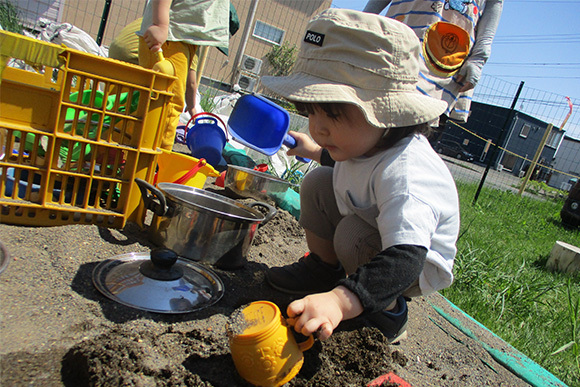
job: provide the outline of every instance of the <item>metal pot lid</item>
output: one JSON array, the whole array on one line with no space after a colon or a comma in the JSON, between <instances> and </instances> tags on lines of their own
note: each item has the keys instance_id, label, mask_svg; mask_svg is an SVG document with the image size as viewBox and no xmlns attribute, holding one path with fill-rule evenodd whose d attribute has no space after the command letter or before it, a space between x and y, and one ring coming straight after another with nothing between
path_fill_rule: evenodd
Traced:
<instances>
[{"instance_id":1,"label":"metal pot lid","mask_svg":"<svg viewBox=\"0 0 580 387\"><path fill-rule=\"evenodd\" d=\"M117 256L99 263L93 272L93 282L96 288L109 298L124 305L145 311L172 314L193 312L211 306L220 300L224 292L224 285L220 278L212 271L203 265L190 261L180 260L175 252L166 248L153 249L150 253L131 253Z\"/></svg>"}]
</instances>

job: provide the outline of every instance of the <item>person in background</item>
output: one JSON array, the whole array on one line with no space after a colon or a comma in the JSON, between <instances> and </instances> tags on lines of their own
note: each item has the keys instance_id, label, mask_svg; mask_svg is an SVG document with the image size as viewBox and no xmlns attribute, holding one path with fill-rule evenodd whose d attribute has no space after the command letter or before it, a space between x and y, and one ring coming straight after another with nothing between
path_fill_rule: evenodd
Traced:
<instances>
[{"instance_id":1,"label":"person in background","mask_svg":"<svg viewBox=\"0 0 580 387\"><path fill-rule=\"evenodd\" d=\"M459 228L459 202L453 178L442 160L430 145L425 136L430 129L428 124L446 110L446 103L417 91L421 44L409 26L392 19L356 11L332 8L325 11L310 21L291 76L262 77L262 85L293 103L299 111L308 115L310 138L306 133L290 132L298 143L288 154L313 159L323 165L305 175L300 191L300 224L304 226L309 252L292 265L268 268L265 278L274 289L303 297L288 304L287 313L296 331L306 335L317 332L320 339L327 339L343 320L358 318L378 327L391 343L405 338L408 313L406 298L427 294L449 286L453 279L452 271Z\"/></svg>"},{"instance_id":2,"label":"person in background","mask_svg":"<svg viewBox=\"0 0 580 387\"><path fill-rule=\"evenodd\" d=\"M433 1L417 0L409 1L369 0L365 7L364 12L379 14L389 5L386 15L410 26L422 42L422 61L418 89L422 92L447 102L448 107L440 118L440 122L434 121L431 126L438 126L442 133L447 117L465 123L469 115L473 91L481 76L482 70L491 53L492 44L500 19L503 7L503 0L437 0Z\"/></svg>"},{"instance_id":3,"label":"person in background","mask_svg":"<svg viewBox=\"0 0 580 387\"><path fill-rule=\"evenodd\" d=\"M142 18L139 18L125 26L113 40L110 45L109 50L109 57L115 59L139 65L139 39L136 33L141 28ZM196 109L197 89L197 67L199 58L197 51L192 60L188 74L185 89L185 100L186 110L192 116L197 113Z\"/></svg>"},{"instance_id":4,"label":"person in background","mask_svg":"<svg viewBox=\"0 0 580 387\"><path fill-rule=\"evenodd\" d=\"M135 33L140 30L143 18L139 18L125 26L113 40L109 47L109 57L115 59L139 65L139 38ZM185 94L185 109L189 114L189 118L200 112L198 97L197 78L197 70L199 58L199 53L196 51L191 63L186 83ZM230 2L229 25L230 38L239 30L239 19L235 7ZM227 56L228 54L228 49L224 47L218 47L218 50Z\"/></svg>"},{"instance_id":5,"label":"person in background","mask_svg":"<svg viewBox=\"0 0 580 387\"><path fill-rule=\"evenodd\" d=\"M174 96L171 100L167 120L167 125L162 136L160 147L171 151L175 138L176 129L179 123L179 117L183 110L186 85L191 63L198 46L202 45L228 48L229 42L229 22L230 0L148 0L145 7L141 28L137 33L139 37L139 65L148 68L152 68L156 61L156 53L161 49L165 58L171 62L175 70L175 75L178 79L174 86Z\"/></svg>"}]
</instances>

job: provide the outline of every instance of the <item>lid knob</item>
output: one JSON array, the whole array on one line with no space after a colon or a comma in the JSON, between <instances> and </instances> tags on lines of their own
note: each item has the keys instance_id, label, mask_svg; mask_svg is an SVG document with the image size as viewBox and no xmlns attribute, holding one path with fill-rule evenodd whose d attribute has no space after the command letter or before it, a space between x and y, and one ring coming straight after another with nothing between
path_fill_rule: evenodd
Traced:
<instances>
[{"instance_id":1,"label":"lid knob","mask_svg":"<svg viewBox=\"0 0 580 387\"><path fill-rule=\"evenodd\" d=\"M178 255L172 250L165 248L156 248L151 251L150 260L142 263L139 269L144 276L157 280L164 281L171 281L179 279L183 276L183 271L181 267L174 265L178 259Z\"/></svg>"}]
</instances>

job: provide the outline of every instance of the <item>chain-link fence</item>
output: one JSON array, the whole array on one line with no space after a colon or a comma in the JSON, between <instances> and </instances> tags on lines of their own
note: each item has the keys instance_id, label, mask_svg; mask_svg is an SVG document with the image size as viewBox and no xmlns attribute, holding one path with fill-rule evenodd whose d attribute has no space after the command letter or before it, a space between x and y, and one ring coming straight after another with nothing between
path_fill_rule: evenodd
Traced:
<instances>
[{"instance_id":1,"label":"chain-link fence","mask_svg":"<svg viewBox=\"0 0 580 387\"><path fill-rule=\"evenodd\" d=\"M475 89L470 117L466 123L448 121L444 132L433 141L434 148L442 154L456 179L467 181L477 181L488 186L504 190L508 189L521 194L527 193L564 196L580 176L580 122L579 115L574 110L574 100L566 96L526 87L524 81L517 85L491 76L484 75Z\"/></svg>"},{"instance_id":2,"label":"chain-link fence","mask_svg":"<svg viewBox=\"0 0 580 387\"><path fill-rule=\"evenodd\" d=\"M535 194L565 195L580 175L580 118L573 108L578 99L527 87L524 80L519 84L484 75L475 89L470 118L466 123L448 121L445 130L433 138L432 143L435 149L440 152L456 179L476 182L491 187L526 194L533 188ZM228 56L213 48L207 50L204 55L200 90L207 96L230 92L235 84L240 85L242 92L261 92L259 77L272 71L266 57L273 47L282 43L299 46L307 22L311 16L331 6L331 0L272 0L231 0L239 19L239 30L231 38ZM124 26L141 16L146 0L88 0L80 2L66 2L59 0L12 0L18 6L26 27L33 28L36 18L43 17L61 23L70 23L85 31L106 47Z\"/></svg>"}]
</instances>

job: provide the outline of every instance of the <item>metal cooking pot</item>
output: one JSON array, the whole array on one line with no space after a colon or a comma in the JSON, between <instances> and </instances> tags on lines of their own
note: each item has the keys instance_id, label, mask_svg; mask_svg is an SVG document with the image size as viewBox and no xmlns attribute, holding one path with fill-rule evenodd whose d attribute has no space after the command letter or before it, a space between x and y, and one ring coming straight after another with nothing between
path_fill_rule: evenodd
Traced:
<instances>
[{"instance_id":1,"label":"metal cooking pot","mask_svg":"<svg viewBox=\"0 0 580 387\"><path fill-rule=\"evenodd\" d=\"M256 202L246 205L218 194L193 187L170 183L158 183L157 188L141 179L134 179L141 191L146 208L154 213L150 228L151 238L154 243L172 250L182 257L211 264L223 269L234 269L245 265L247 254L258 226L267 222L276 214L277 210L266 203ZM263 207L268 210L266 215L253 207Z\"/></svg>"},{"instance_id":2,"label":"metal cooking pot","mask_svg":"<svg viewBox=\"0 0 580 387\"><path fill-rule=\"evenodd\" d=\"M286 194L288 188L292 186L290 182L267 173L229 164L225 176L224 187L243 197L249 198L253 198L257 200L265 200L269 197L275 200L282 200Z\"/></svg>"}]
</instances>

